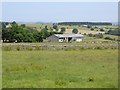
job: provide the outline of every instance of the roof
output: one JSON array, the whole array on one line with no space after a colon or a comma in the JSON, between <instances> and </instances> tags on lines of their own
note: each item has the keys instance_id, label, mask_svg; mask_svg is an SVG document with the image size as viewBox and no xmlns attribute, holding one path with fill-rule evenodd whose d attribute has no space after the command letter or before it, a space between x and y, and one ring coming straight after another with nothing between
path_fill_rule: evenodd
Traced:
<instances>
[{"instance_id":1,"label":"roof","mask_svg":"<svg viewBox=\"0 0 120 90\"><path fill-rule=\"evenodd\" d=\"M78 38L85 37L81 34L54 34L55 36L60 38L63 37L69 37Z\"/></svg>"}]
</instances>

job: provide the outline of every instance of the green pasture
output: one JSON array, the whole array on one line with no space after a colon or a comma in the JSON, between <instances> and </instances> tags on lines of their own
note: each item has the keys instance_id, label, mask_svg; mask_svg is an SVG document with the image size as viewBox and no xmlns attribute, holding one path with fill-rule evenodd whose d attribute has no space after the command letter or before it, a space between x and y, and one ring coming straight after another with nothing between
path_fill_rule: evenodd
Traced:
<instances>
[{"instance_id":1,"label":"green pasture","mask_svg":"<svg viewBox=\"0 0 120 90\"><path fill-rule=\"evenodd\" d=\"M118 50L116 49L112 49L96 50L89 49L87 50L72 50L68 51L62 50L56 51L58 50L52 51L48 50L26 51L4 51L3 49L2 56L2 60L3 72L3 76L2 87L5 88L117 88L118 82Z\"/></svg>"}]
</instances>

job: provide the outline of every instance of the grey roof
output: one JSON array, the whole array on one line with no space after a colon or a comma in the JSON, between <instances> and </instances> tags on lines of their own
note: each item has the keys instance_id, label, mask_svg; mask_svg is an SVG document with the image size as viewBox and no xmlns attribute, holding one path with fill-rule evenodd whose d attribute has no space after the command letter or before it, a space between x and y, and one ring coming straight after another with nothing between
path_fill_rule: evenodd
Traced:
<instances>
[{"instance_id":1,"label":"grey roof","mask_svg":"<svg viewBox=\"0 0 120 90\"><path fill-rule=\"evenodd\" d=\"M85 37L81 34L53 34L56 36L60 38L63 37L69 37L78 38Z\"/></svg>"}]
</instances>

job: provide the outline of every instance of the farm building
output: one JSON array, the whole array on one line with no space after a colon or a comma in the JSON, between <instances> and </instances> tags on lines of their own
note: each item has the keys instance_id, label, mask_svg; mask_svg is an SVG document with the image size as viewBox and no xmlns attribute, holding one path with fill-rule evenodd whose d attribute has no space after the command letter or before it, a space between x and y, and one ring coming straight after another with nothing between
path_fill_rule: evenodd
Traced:
<instances>
[{"instance_id":1,"label":"farm building","mask_svg":"<svg viewBox=\"0 0 120 90\"><path fill-rule=\"evenodd\" d=\"M77 42L81 42L84 36L80 34L55 34L51 36L46 39L48 42L74 42L72 41Z\"/></svg>"}]
</instances>

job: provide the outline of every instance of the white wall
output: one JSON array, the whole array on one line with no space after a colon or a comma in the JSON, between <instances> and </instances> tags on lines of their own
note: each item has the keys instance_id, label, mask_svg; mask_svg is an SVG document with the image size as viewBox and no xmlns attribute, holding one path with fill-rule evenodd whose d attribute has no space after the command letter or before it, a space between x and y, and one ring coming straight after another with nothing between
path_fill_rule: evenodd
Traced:
<instances>
[{"instance_id":1,"label":"white wall","mask_svg":"<svg viewBox=\"0 0 120 90\"><path fill-rule=\"evenodd\" d=\"M80 38L76 39L76 42L81 42L82 40L83 39Z\"/></svg>"}]
</instances>

